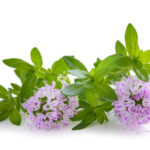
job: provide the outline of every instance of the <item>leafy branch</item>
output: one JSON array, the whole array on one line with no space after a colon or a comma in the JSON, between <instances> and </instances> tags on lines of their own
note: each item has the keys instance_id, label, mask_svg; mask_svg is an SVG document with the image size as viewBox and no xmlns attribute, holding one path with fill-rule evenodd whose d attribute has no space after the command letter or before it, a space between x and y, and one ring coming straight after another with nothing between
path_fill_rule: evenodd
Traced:
<instances>
[{"instance_id":1,"label":"leafy branch","mask_svg":"<svg viewBox=\"0 0 150 150\"><path fill-rule=\"evenodd\" d=\"M64 56L65 59L64 59L66 63L71 70L67 71L71 74L77 77L74 82L74 83L63 89L63 91L62 91L64 95L73 96L78 96L80 105L78 114L73 118L72 117L72 121L81 121L77 126L72 129L75 130L86 128L89 125L96 120L98 123L102 124L106 121L108 121L108 118L106 112L111 111L113 107L112 106L112 101L117 100L117 97L113 89L106 79L106 75L107 75L113 71L118 68L118 66L116 62L121 56L121 55L116 54L111 56L110 56L105 59L102 62L99 58L96 63L94 63L95 68L93 68L89 73L86 68L80 61L75 58L71 56ZM69 64L73 64L74 63L72 62L76 62L73 66ZM84 66L85 67L80 67L80 66Z\"/></svg>"},{"instance_id":2,"label":"leafy branch","mask_svg":"<svg viewBox=\"0 0 150 150\"><path fill-rule=\"evenodd\" d=\"M125 46L119 41L116 42L116 46L115 46L117 55L118 54L121 54L122 56L118 61L118 66L119 66L127 70L128 73L131 69L135 72L135 73L138 78L142 80L147 82L149 79L149 75L150 65L148 64L150 61L150 50L144 51L139 48L138 41L138 36L136 30L133 26L132 24L129 24L126 29L125 36Z\"/></svg>"},{"instance_id":3,"label":"leafy branch","mask_svg":"<svg viewBox=\"0 0 150 150\"><path fill-rule=\"evenodd\" d=\"M24 103L29 97L33 96L34 92L39 88L47 84L51 85L52 81L56 81L56 88L57 88L61 89L63 85L62 80L66 82L66 83L70 83L69 79L67 75L69 68L66 64L63 58L61 58L57 61L53 63L51 69L45 69L43 66L43 62L42 57L38 49L34 47L31 51L31 59L33 63L34 64L29 64L29 63L23 60L16 58L7 59L3 60L3 63L8 66L14 68L14 71L18 78L19 78L21 82L21 86L18 85L14 83L11 83L11 88L6 89L2 86L0 84L0 99L2 99L2 101L0 101L0 121L2 121L8 118L9 116L9 119L12 123L16 125L20 125L21 123L21 119L20 110L25 111L22 107L22 103Z\"/></svg>"}]
</instances>

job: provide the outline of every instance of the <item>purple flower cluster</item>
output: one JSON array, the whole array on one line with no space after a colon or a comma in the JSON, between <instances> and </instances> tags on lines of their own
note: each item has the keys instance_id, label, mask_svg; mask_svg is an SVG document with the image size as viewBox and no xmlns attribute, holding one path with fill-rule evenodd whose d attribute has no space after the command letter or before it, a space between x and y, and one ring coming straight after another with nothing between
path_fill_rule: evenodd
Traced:
<instances>
[{"instance_id":1,"label":"purple flower cluster","mask_svg":"<svg viewBox=\"0 0 150 150\"><path fill-rule=\"evenodd\" d=\"M41 88L31 97L23 104L23 108L25 108L29 114L29 119L32 120L37 129L43 129L60 128L63 126L67 126L69 123L70 118L77 114L76 108L78 107L78 101L76 97L65 97L61 92L61 90L53 88L55 87L55 82L53 82L51 86L47 85L46 86Z\"/></svg>"},{"instance_id":2,"label":"purple flower cluster","mask_svg":"<svg viewBox=\"0 0 150 150\"><path fill-rule=\"evenodd\" d=\"M115 115L120 121L123 124L128 128L133 130L134 129L139 129L141 125L146 124L150 122L150 82L146 82L139 80L137 77L131 76L127 78L123 77L121 81L120 82L116 82L116 92L118 99L118 100L113 103Z\"/></svg>"}]
</instances>

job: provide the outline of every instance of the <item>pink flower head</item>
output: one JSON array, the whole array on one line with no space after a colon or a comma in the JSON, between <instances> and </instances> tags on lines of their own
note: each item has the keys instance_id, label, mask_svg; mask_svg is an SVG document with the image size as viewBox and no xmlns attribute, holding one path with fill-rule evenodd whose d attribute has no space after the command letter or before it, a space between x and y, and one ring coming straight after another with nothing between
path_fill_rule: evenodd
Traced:
<instances>
[{"instance_id":1,"label":"pink flower head","mask_svg":"<svg viewBox=\"0 0 150 150\"><path fill-rule=\"evenodd\" d=\"M136 77L135 76L131 76L127 78L123 77L121 81L120 82L116 82L116 92L118 99L117 101L113 102L115 116L119 119L122 124L128 128L132 129L139 129L141 125L146 124L150 122L150 82L145 82L140 80Z\"/></svg>"},{"instance_id":2,"label":"pink flower head","mask_svg":"<svg viewBox=\"0 0 150 150\"><path fill-rule=\"evenodd\" d=\"M44 129L59 128L63 126L67 126L69 123L70 118L74 116L77 112L76 109L78 106L78 101L76 97L67 97L62 94L60 89L55 89L55 82L53 82L51 86L47 85L41 88L31 97L23 104L23 106L27 111L29 114L29 119L32 120L36 128L40 129Z\"/></svg>"}]
</instances>

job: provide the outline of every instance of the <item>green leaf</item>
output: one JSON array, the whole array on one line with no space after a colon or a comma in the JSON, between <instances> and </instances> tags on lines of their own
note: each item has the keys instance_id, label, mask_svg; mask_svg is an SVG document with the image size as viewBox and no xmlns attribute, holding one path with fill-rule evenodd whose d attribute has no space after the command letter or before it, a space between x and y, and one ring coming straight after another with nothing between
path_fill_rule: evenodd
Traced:
<instances>
[{"instance_id":1,"label":"green leaf","mask_svg":"<svg viewBox=\"0 0 150 150\"><path fill-rule=\"evenodd\" d=\"M117 97L115 92L108 84L102 83L97 84L95 85L101 97L107 101L108 99L108 101L112 101L117 100Z\"/></svg>"},{"instance_id":2,"label":"green leaf","mask_svg":"<svg viewBox=\"0 0 150 150\"><path fill-rule=\"evenodd\" d=\"M83 129L90 125L91 123L95 121L96 117L96 115L94 114L90 114L92 115L87 116L84 120L72 129L73 130L78 130Z\"/></svg>"},{"instance_id":3,"label":"green leaf","mask_svg":"<svg viewBox=\"0 0 150 150\"><path fill-rule=\"evenodd\" d=\"M84 120L87 116L91 115L92 112L93 114L92 110L89 109L85 109L77 112L79 113L72 118L70 119L73 121L77 121Z\"/></svg>"},{"instance_id":4,"label":"green leaf","mask_svg":"<svg viewBox=\"0 0 150 150\"><path fill-rule=\"evenodd\" d=\"M86 92L86 99L88 102L92 107L96 107L98 104L97 96L95 95L97 94L95 90L93 89L87 89Z\"/></svg>"},{"instance_id":5,"label":"green leaf","mask_svg":"<svg viewBox=\"0 0 150 150\"><path fill-rule=\"evenodd\" d=\"M57 75L62 74L66 74L69 69L70 69L64 60L64 58L60 58L58 61L54 62L51 68L51 72Z\"/></svg>"},{"instance_id":6,"label":"green leaf","mask_svg":"<svg viewBox=\"0 0 150 150\"><path fill-rule=\"evenodd\" d=\"M13 109L9 116L9 119L12 124L20 126L18 125L20 125L22 120L19 110L15 109Z\"/></svg>"},{"instance_id":7,"label":"green leaf","mask_svg":"<svg viewBox=\"0 0 150 150\"><path fill-rule=\"evenodd\" d=\"M13 94L18 95L21 89L22 88L18 85L14 83L11 83L12 88L9 88Z\"/></svg>"},{"instance_id":8,"label":"green leaf","mask_svg":"<svg viewBox=\"0 0 150 150\"><path fill-rule=\"evenodd\" d=\"M116 54L114 55L112 55L104 59L97 67L93 76L95 79L100 79L98 80L102 79L105 75L107 75L117 68L118 66L116 62L121 56L122 55Z\"/></svg>"},{"instance_id":9,"label":"green leaf","mask_svg":"<svg viewBox=\"0 0 150 150\"><path fill-rule=\"evenodd\" d=\"M150 64L144 64L143 66L150 75Z\"/></svg>"},{"instance_id":10,"label":"green leaf","mask_svg":"<svg viewBox=\"0 0 150 150\"><path fill-rule=\"evenodd\" d=\"M94 64L95 68L97 68L97 67L101 62L101 61L98 57L96 61Z\"/></svg>"},{"instance_id":11,"label":"green leaf","mask_svg":"<svg viewBox=\"0 0 150 150\"><path fill-rule=\"evenodd\" d=\"M13 94L18 95L18 90L14 89L10 89L12 93Z\"/></svg>"},{"instance_id":12,"label":"green leaf","mask_svg":"<svg viewBox=\"0 0 150 150\"><path fill-rule=\"evenodd\" d=\"M75 69L87 71L86 67L78 60L72 56L65 56L63 57L66 63L69 67L71 69Z\"/></svg>"},{"instance_id":13,"label":"green leaf","mask_svg":"<svg viewBox=\"0 0 150 150\"><path fill-rule=\"evenodd\" d=\"M62 82L58 81L56 81L56 83L55 88L60 89L62 89L63 85Z\"/></svg>"},{"instance_id":14,"label":"green leaf","mask_svg":"<svg viewBox=\"0 0 150 150\"><path fill-rule=\"evenodd\" d=\"M28 77L22 86L20 94L21 94L21 98L23 102L24 99L28 99L31 95L32 97L34 90L36 84L37 78L33 75L32 75Z\"/></svg>"},{"instance_id":15,"label":"green leaf","mask_svg":"<svg viewBox=\"0 0 150 150\"><path fill-rule=\"evenodd\" d=\"M127 56L123 56L121 57L117 60L117 63L120 68L121 67L131 67L133 62L131 58Z\"/></svg>"},{"instance_id":16,"label":"green leaf","mask_svg":"<svg viewBox=\"0 0 150 150\"><path fill-rule=\"evenodd\" d=\"M1 84L0 87L0 98L8 99L8 92Z\"/></svg>"},{"instance_id":17,"label":"green leaf","mask_svg":"<svg viewBox=\"0 0 150 150\"><path fill-rule=\"evenodd\" d=\"M140 52L138 44L138 36L136 31L132 24L129 24L127 27L125 34L125 37L126 47L130 57L133 58L137 58L138 57Z\"/></svg>"},{"instance_id":18,"label":"green leaf","mask_svg":"<svg viewBox=\"0 0 150 150\"><path fill-rule=\"evenodd\" d=\"M139 60L143 63L145 64L150 62L150 50L146 50L148 51L145 51L140 55Z\"/></svg>"},{"instance_id":19,"label":"green leaf","mask_svg":"<svg viewBox=\"0 0 150 150\"><path fill-rule=\"evenodd\" d=\"M57 76L52 74L46 74L45 79L47 83L47 84L51 85L53 81L57 81Z\"/></svg>"},{"instance_id":20,"label":"green leaf","mask_svg":"<svg viewBox=\"0 0 150 150\"><path fill-rule=\"evenodd\" d=\"M10 107L9 103L8 103L1 101L0 104L0 121L2 121L6 119L9 115L10 111Z\"/></svg>"},{"instance_id":21,"label":"green leaf","mask_svg":"<svg viewBox=\"0 0 150 150\"><path fill-rule=\"evenodd\" d=\"M149 76L147 71L143 68L139 69L140 68L133 67L133 69L138 78L144 81L148 82L149 80Z\"/></svg>"},{"instance_id":22,"label":"green leaf","mask_svg":"<svg viewBox=\"0 0 150 150\"><path fill-rule=\"evenodd\" d=\"M89 108L88 109L92 107L90 106L88 102L87 104L87 100L86 102L84 97L84 101L79 95L78 99L79 97L79 108L87 108L85 109Z\"/></svg>"},{"instance_id":23,"label":"green leaf","mask_svg":"<svg viewBox=\"0 0 150 150\"><path fill-rule=\"evenodd\" d=\"M110 83L114 82L119 81L122 79L122 76L126 76L126 74L129 74L129 69L131 69L127 67L125 68L120 69L122 70L115 71L108 75L106 79L106 82Z\"/></svg>"},{"instance_id":24,"label":"green leaf","mask_svg":"<svg viewBox=\"0 0 150 150\"><path fill-rule=\"evenodd\" d=\"M34 63L37 68L41 68L43 63L42 57L39 50L35 47L35 49L34 47L31 51L31 59L33 63Z\"/></svg>"},{"instance_id":25,"label":"green leaf","mask_svg":"<svg viewBox=\"0 0 150 150\"><path fill-rule=\"evenodd\" d=\"M117 55L118 54L120 54L126 56L127 54L127 52L125 46L118 40L116 43L115 47Z\"/></svg>"},{"instance_id":26,"label":"green leaf","mask_svg":"<svg viewBox=\"0 0 150 150\"><path fill-rule=\"evenodd\" d=\"M77 96L81 94L84 90L84 89L83 85L79 84L72 84L68 86L62 90L62 92L64 95L73 96Z\"/></svg>"},{"instance_id":27,"label":"green leaf","mask_svg":"<svg viewBox=\"0 0 150 150\"><path fill-rule=\"evenodd\" d=\"M113 109L112 102L106 101L103 102L103 103L96 108L96 112L108 112L112 110Z\"/></svg>"},{"instance_id":28,"label":"green leaf","mask_svg":"<svg viewBox=\"0 0 150 150\"><path fill-rule=\"evenodd\" d=\"M18 85L14 83L11 83L11 85L15 90L20 91L21 89L22 88Z\"/></svg>"},{"instance_id":29,"label":"green leaf","mask_svg":"<svg viewBox=\"0 0 150 150\"><path fill-rule=\"evenodd\" d=\"M24 71L34 70L33 66L26 62L20 59L14 58L10 59L7 59L3 60L3 63L10 67L18 69Z\"/></svg>"},{"instance_id":30,"label":"green leaf","mask_svg":"<svg viewBox=\"0 0 150 150\"><path fill-rule=\"evenodd\" d=\"M90 78L85 77L87 78L78 78L73 81L77 84L80 84L88 86L89 82L90 84L91 78L89 77Z\"/></svg>"},{"instance_id":31,"label":"green leaf","mask_svg":"<svg viewBox=\"0 0 150 150\"><path fill-rule=\"evenodd\" d=\"M17 76L21 81L23 84L26 78L26 73L28 73L21 70L17 69L14 71Z\"/></svg>"},{"instance_id":32,"label":"green leaf","mask_svg":"<svg viewBox=\"0 0 150 150\"><path fill-rule=\"evenodd\" d=\"M108 118L106 114L104 113L106 112L100 112L97 116L97 118L96 118L99 123L102 124L103 124L105 120L108 121Z\"/></svg>"},{"instance_id":33,"label":"green leaf","mask_svg":"<svg viewBox=\"0 0 150 150\"><path fill-rule=\"evenodd\" d=\"M102 113L99 113L99 114L96 119L100 124L103 124L104 122L104 117Z\"/></svg>"},{"instance_id":34,"label":"green leaf","mask_svg":"<svg viewBox=\"0 0 150 150\"><path fill-rule=\"evenodd\" d=\"M149 75L145 68L143 67L142 63L138 61L139 62L135 62L133 66L133 70L138 78L144 81L148 82L149 80Z\"/></svg>"},{"instance_id":35,"label":"green leaf","mask_svg":"<svg viewBox=\"0 0 150 150\"><path fill-rule=\"evenodd\" d=\"M40 88L46 85L44 84L46 83L44 83L42 78L38 78L40 79L37 79L36 87Z\"/></svg>"},{"instance_id":36,"label":"green leaf","mask_svg":"<svg viewBox=\"0 0 150 150\"><path fill-rule=\"evenodd\" d=\"M80 78L87 78L89 76L90 78L90 74L88 72L81 70L69 70L68 72L71 74Z\"/></svg>"},{"instance_id":37,"label":"green leaf","mask_svg":"<svg viewBox=\"0 0 150 150\"><path fill-rule=\"evenodd\" d=\"M45 78L45 72L42 72L42 71L38 69L38 70L35 71L35 76L39 78Z\"/></svg>"}]
</instances>

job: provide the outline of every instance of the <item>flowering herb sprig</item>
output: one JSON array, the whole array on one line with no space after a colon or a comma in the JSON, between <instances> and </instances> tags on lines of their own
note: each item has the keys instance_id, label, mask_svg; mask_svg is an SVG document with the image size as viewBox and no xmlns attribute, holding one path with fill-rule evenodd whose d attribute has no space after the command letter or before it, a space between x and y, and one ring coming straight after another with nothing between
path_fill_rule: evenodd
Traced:
<instances>
[{"instance_id":1,"label":"flowering herb sprig","mask_svg":"<svg viewBox=\"0 0 150 150\"><path fill-rule=\"evenodd\" d=\"M22 120L20 112L21 110L29 115L29 118L37 128L42 129L59 128L64 125L68 125L70 119L73 121L81 121L78 125L73 128L73 130L77 130L85 128L93 122L96 121L101 124L108 121L108 112L114 108L115 116L128 127L139 127L139 125L149 122L149 100L150 102L148 91L149 85L150 63L150 50L144 51L139 48L138 41L138 36L136 31L132 24L128 24L125 34L125 46L119 41L117 41L115 46L116 50L116 54L107 57L103 60L98 58L94 64L93 68L89 71L84 64L73 56L64 56L52 64L51 68L47 69L43 67L43 59L38 49L34 47L31 51L31 60L33 64L30 64L23 60L16 58L7 59L3 60L3 63L10 67L14 68L14 72L21 81L20 85L11 82L11 88L7 89L0 85L0 122L8 118L14 125L20 125ZM128 88L128 80L133 79L132 83L140 85L136 94L132 91L136 87ZM74 83L70 84L68 73L76 77ZM131 76L131 70L135 73L137 83ZM137 109L140 111L140 116L135 113ZM122 92L122 89L128 89L128 90ZM127 91L128 96L124 97ZM141 113L145 110L145 114ZM126 104L128 105L126 109Z\"/></svg>"},{"instance_id":2,"label":"flowering herb sprig","mask_svg":"<svg viewBox=\"0 0 150 150\"><path fill-rule=\"evenodd\" d=\"M150 65L148 64L150 61L150 51L143 51L139 49L138 42L138 38L137 33L135 29L131 23L127 27L125 34L125 39L126 47L119 41L116 42L116 54L109 56L103 60L97 59L96 63L94 64L95 68L94 68L88 73L86 68L82 69L78 68L78 70L74 70L75 68L70 66L70 62L66 60L66 62L71 69L73 69L68 72L78 77L75 81L75 83L67 87L62 92L67 95L75 95L79 97L80 107L78 107L83 109L77 113L79 114L73 118L73 121L77 121L81 120L80 124L73 128L74 130L81 129L86 127L94 121L97 120L101 125L104 121L108 121L108 118L106 112L113 110L112 102L119 98L116 96L114 90L110 86L115 82L121 80L122 76L126 76L130 75L130 71L133 70L138 78L144 81L149 81L149 75Z\"/></svg>"},{"instance_id":3,"label":"flowering herb sprig","mask_svg":"<svg viewBox=\"0 0 150 150\"><path fill-rule=\"evenodd\" d=\"M16 58L7 59L3 60L4 64L15 69L14 71L17 76L20 80L22 84L21 86L20 86L16 84L12 83L12 87L7 90L2 86L0 86L0 97L2 100L0 103L0 120L2 121L9 117L10 121L14 124L16 125L20 125L21 123L21 119L20 110L22 110L26 112L27 111L23 109L22 104L28 100L31 96L33 96L36 91L47 84L50 85L54 82L56 83L55 88L60 89L63 87L63 83L70 83L69 79L67 75L67 70L69 69L62 58L61 58L57 61L53 63L52 67L48 69L46 69L42 67L43 63L42 57L38 49L34 47L31 51L31 59L33 63L33 65L28 63L23 60Z\"/></svg>"}]
</instances>

